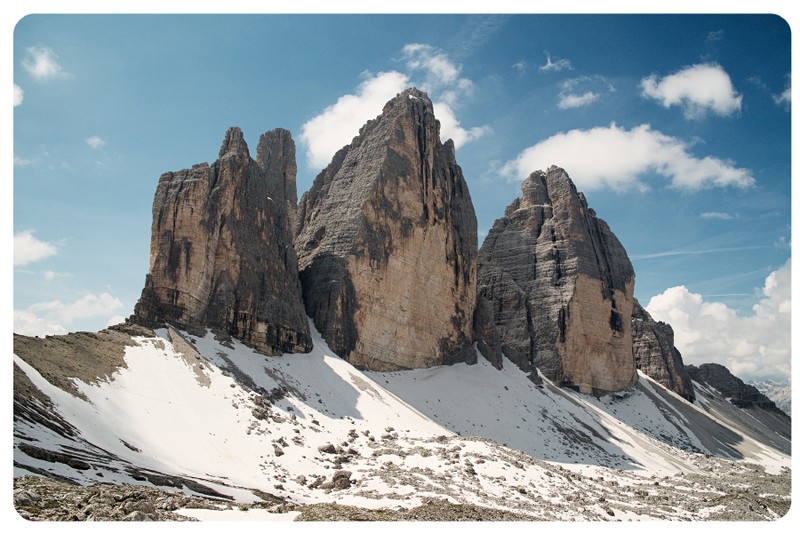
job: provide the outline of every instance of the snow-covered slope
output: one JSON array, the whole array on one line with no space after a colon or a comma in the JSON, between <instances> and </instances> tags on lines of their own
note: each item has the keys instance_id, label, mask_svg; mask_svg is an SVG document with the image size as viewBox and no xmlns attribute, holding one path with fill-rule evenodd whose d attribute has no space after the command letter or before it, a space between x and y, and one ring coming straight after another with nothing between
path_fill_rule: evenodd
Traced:
<instances>
[{"instance_id":1,"label":"snow-covered slope","mask_svg":"<svg viewBox=\"0 0 800 534\"><path fill-rule=\"evenodd\" d=\"M15 378L15 389L26 380L43 394L27 395L15 413L15 475L40 474L79 482L134 483L176 488L186 492L255 503L269 494L296 504L330 502L368 508L416 506L432 498L501 509L543 519L713 518L725 506L715 501L728 485L749 486L760 496L772 474L790 466L789 455L751 439L703 408L703 399L693 406L642 375L637 386L622 393L596 398L545 384L539 388L511 363L499 372L479 356L479 363L393 373L363 373L334 355L315 331L313 352L268 358L233 340L222 344L210 334L199 339L171 330L161 330L151 337L138 337L125 349L124 362L109 378L89 383L74 379L77 394L55 386L17 354L13 360L25 377ZM763 519L781 515L765 506ZM789 497L772 488L781 503Z\"/></svg>"}]
</instances>

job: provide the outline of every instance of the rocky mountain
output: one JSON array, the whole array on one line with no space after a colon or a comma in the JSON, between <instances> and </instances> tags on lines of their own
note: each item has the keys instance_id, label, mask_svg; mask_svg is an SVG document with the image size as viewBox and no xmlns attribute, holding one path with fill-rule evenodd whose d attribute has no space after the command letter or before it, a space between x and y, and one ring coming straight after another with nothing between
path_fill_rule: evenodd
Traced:
<instances>
[{"instance_id":1,"label":"rocky mountain","mask_svg":"<svg viewBox=\"0 0 800 534\"><path fill-rule=\"evenodd\" d=\"M477 276L477 223L467 185L456 162L453 141L441 143L431 101L425 93L410 88L386 104L381 115L365 124L351 144L340 150L301 199L298 214L298 233L295 242L306 310L332 350L359 368L377 370L420 368L474 359L471 347Z\"/></svg>"},{"instance_id":2,"label":"rocky mountain","mask_svg":"<svg viewBox=\"0 0 800 534\"><path fill-rule=\"evenodd\" d=\"M505 215L494 223L480 250L478 260L478 290L480 306L486 305L480 331L491 331L491 326L485 326L487 318L492 322L496 340L481 338L486 347L500 346L504 355L524 370L530 371L536 368L557 384L576 388L585 393L614 392L636 383L636 363L633 356L631 320L633 308L634 272L625 250L603 220L599 219L563 169L551 166L546 172L534 172L522 182L522 195L506 208ZM488 357L497 362L497 354Z\"/></svg>"},{"instance_id":3,"label":"rocky mountain","mask_svg":"<svg viewBox=\"0 0 800 534\"><path fill-rule=\"evenodd\" d=\"M223 336L232 336L265 353L306 352L312 348L302 300L293 241L294 206L297 198L295 179L296 169L294 143L288 131L279 129L264 133L259 140L256 160L252 159L240 128L227 130L217 161L195 165L190 169L165 173L160 178L154 200L149 274L132 319L149 327L167 323L200 336L208 327Z\"/></svg>"},{"instance_id":4,"label":"rocky mountain","mask_svg":"<svg viewBox=\"0 0 800 534\"><path fill-rule=\"evenodd\" d=\"M290 133L279 129L262 134L253 160L239 128L228 129L216 162L162 175L154 198L150 268L132 319L105 330L39 338L14 335L14 504L25 519L74 520L294 519L299 520L772 520L786 515L791 503L791 420L768 399L718 365L684 366L669 325L654 321L633 297L634 271L623 247L560 167L532 173L522 184L522 193L496 222L478 253L475 213L451 140L441 144L430 98L414 88L399 94L338 153L297 205L295 149Z\"/></svg>"},{"instance_id":5,"label":"rocky mountain","mask_svg":"<svg viewBox=\"0 0 800 534\"><path fill-rule=\"evenodd\" d=\"M637 368L667 388L677 393L690 401L694 401L694 393L691 380L684 366L681 354L674 345L674 333L671 326L661 321L655 321L635 298L632 319L633 350Z\"/></svg>"},{"instance_id":6,"label":"rocky mountain","mask_svg":"<svg viewBox=\"0 0 800 534\"><path fill-rule=\"evenodd\" d=\"M769 380L762 380L749 383L775 403L778 408L788 415L791 415L791 382L789 378L781 381Z\"/></svg>"}]
</instances>

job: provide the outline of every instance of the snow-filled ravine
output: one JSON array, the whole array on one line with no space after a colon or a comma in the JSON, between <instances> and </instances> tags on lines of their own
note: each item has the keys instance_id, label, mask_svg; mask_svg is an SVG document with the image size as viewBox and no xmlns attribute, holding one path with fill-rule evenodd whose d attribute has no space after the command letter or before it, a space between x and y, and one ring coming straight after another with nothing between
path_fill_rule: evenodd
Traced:
<instances>
[{"instance_id":1,"label":"snow-filled ravine","mask_svg":"<svg viewBox=\"0 0 800 534\"><path fill-rule=\"evenodd\" d=\"M200 338L162 328L155 337L139 337L125 350L124 363L109 379L89 383L74 381L83 398L53 386L16 354L14 361L34 385L53 402L49 409L75 428L72 432L25 417L15 421L15 476L46 473L84 484L99 482L171 486L190 494L211 495L244 503L258 502L266 493L295 504L330 502L373 509L417 506L432 498L489 507L545 519L695 519L713 516L719 509L720 486L709 482L709 477L755 480L790 468L790 457L743 435L705 409L702 398L691 405L641 374L635 388L598 398L555 387L544 379L540 387L509 362L499 371L479 356L478 363L390 373L361 372L334 354L315 331L312 353L266 357L233 340L222 343L209 334ZM82 461L64 461L59 453Z\"/></svg>"}]
</instances>

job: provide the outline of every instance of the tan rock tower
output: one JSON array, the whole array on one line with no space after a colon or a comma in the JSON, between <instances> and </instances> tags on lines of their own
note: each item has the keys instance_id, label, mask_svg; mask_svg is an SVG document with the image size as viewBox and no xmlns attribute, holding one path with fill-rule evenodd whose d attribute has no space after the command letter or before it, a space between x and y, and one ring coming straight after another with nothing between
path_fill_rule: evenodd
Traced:
<instances>
[{"instance_id":1,"label":"tan rock tower","mask_svg":"<svg viewBox=\"0 0 800 534\"><path fill-rule=\"evenodd\" d=\"M340 150L302 198L298 210L298 231L296 245L306 310L331 348L356 366L374 370L393 370L425 367L475 359L472 347L472 322L476 291L477 223L466 182L456 162L453 141L439 142L439 125L427 94L410 88L386 104L381 115L365 124L351 144Z\"/></svg>"},{"instance_id":2,"label":"tan rock tower","mask_svg":"<svg viewBox=\"0 0 800 534\"><path fill-rule=\"evenodd\" d=\"M160 178L154 200L149 274L131 320L151 327L166 323L198 335L210 328L220 335L234 337L264 353L306 352L312 348L308 322L303 308L291 227L296 196L294 143L288 131L279 129L262 134L259 144L257 161L252 159L239 127L227 131L216 163L194 165L191 169L165 173Z\"/></svg>"}]
</instances>

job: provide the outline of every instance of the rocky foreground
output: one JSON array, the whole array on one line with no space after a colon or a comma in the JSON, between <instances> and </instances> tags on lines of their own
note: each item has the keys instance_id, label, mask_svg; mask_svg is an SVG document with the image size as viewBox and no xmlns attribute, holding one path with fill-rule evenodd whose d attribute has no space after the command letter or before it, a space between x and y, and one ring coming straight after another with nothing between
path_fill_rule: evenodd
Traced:
<instances>
[{"instance_id":1,"label":"rocky foreground","mask_svg":"<svg viewBox=\"0 0 800 534\"><path fill-rule=\"evenodd\" d=\"M639 519L670 519L724 521L755 521L774 520L785 516L791 505L791 476L787 468L778 474L768 474L760 466L720 460L709 457L704 459L707 475L683 474L671 477L652 477L648 480L620 473L622 478L589 477L556 468L551 476L565 478L571 490L565 492L560 503L548 502L522 486L514 488L515 497L530 501L516 512L479 506L453 503L445 499L429 499L421 505L413 507L368 509L331 502L306 505L299 505L268 494L262 494L260 502L244 504L226 500L208 499L145 486L100 484L81 486L37 476L25 476L14 479L14 505L21 517L34 521L194 521L187 509L217 510L223 520L225 512L246 512L260 510L276 514L298 513L294 521L533 521L563 518L565 508L574 510L576 520L609 521Z\"/></svg>"}]
</instances>

